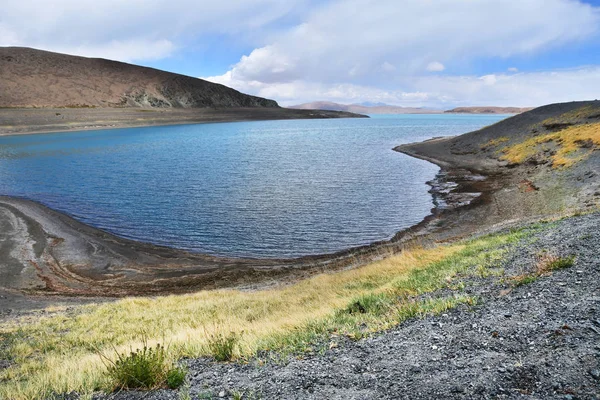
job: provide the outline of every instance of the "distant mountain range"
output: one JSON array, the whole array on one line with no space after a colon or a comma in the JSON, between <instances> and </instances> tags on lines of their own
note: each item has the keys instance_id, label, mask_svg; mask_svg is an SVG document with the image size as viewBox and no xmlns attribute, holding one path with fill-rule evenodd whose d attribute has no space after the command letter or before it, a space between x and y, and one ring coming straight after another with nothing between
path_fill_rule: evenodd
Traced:
<instances>
[{"instance_id":1,"label":"distant mountain range","mask_svg":"<svg viewBox=\"0 0 600 400\"><path fill-rule=\"evenodd\" d=\"M531 110L533 108L501 107L460 107L449 110L444 110L425 108L403 107L384 104L380 103L342 104L332 102L321 101L317 102L313 102L287 107L294 109L313 109L320 110L343 111L361 114L430 114L453 113L484 114L516 114Z\"/></svg>"},{"instance_id":2,"label":"distant mountain range","mask_svg":"<svg viewBox=\"0 0 600 400\"><path fill-rule=\"evenodd\" d=\"M84 108L96 107L107 108L120 108L137 107L166 109L171 108L280 108L275 101L244 94L225 86L196 78L145 67L104 59L80 57L21 47L0 47L0 107L40 107L44 108L55 107Z\"/></svg>"},{"instance_id":3,"label":"distant mountain range","mask_svg":"<svg viewBox=\"0 0 600 400\"><path fill-rule=\"evenodd\" d=\"M441 113L444 111L424 108L418 108L394 106L378 103L375 105L353 104L348 105L331 102L320 101L318 102L313 102L287 107L294 109L314 109L321 110L342 111L363 114L426 114Z\"/></svg>"},{"instance_id":4,"label":"distant mountain range","mask_svg":"<svg viewBox=\"0 0 600 400\"><path fill-rule=\"evenodd\" d=\"M515 107L502 107L484 106L479 107L459 107L449 110L443 112L448 113L456 113L479 114L518 114L529 111L535 108L531 107L527 107L523 108Z\"/></svg>"}]
</instances>

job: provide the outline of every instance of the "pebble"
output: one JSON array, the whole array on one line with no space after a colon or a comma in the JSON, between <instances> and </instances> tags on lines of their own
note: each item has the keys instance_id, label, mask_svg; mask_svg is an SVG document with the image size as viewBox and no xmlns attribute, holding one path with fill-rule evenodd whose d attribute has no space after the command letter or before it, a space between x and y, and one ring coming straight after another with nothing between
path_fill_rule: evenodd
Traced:
<instances>
[{"instance_id":1,"label":"pebble","mask_svg":"<svg viewBox=\"0 0 600 400\"><path fill-rule=\"evenodd\" d=\"M593 369L589 371L589 372L592 377L597 380L600 380L600 370L598 369Z\"/></svg>"}]
</instances>

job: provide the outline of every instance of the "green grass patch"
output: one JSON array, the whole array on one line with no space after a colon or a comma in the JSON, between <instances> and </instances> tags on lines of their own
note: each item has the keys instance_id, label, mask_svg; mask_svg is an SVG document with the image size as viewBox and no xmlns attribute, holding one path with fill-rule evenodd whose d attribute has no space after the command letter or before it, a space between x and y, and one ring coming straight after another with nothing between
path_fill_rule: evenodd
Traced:
<instances>
[{"instance_id":1,"label":"green grass patch","mask_svg":"<svg viewBox=\"0 0 600 400\"><path fill-rule=\"evenodd\" d=\"M135 389L155 389L163 387L174 389L179 387L184 383L186 375L186 370L182 367L175 364L169 361L165 347L158 344L154 347L151 347L146 344L142 349L132 350L127 354L116 353L116 361L106 357L107 363L107 374L114 387L114 390Z\"/></svg>"}]
</instances>

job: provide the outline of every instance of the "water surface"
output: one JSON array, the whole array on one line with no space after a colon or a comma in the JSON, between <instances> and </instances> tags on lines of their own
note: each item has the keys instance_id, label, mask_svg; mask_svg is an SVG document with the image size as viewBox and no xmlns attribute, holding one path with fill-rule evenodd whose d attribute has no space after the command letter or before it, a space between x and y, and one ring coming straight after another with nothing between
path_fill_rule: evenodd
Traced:
<instances>
[{"instance_id":1,"label":"water surface","mask_svg":"<svg viewBox=\"0 0 600 400\"><path fill-rule=\"evenodd\" d=\"M493 115L400 115L358 119L305 120L228 123L121 129L69 133L0 137L0 194L26 197L68 214L85 223L126 238L216 255L252 257L291 257L332 252L391 238L396 232L419 222L429 213L432 203L426 182L434 177L438 169L435 165L392 151L394 146L438 136L456 135L477 129L506 117Z\"/></svg>"}]
</instances>

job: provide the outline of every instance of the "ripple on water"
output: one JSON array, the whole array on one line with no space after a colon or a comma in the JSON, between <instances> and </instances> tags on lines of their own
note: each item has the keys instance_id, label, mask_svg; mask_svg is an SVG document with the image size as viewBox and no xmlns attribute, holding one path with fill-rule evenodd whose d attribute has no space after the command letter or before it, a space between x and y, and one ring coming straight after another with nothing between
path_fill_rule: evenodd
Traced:
<instances>
[{"instance_id":1,"label":"ripple on water","mask_svg":"<svg viewBox=\"0 0 600 400\"><path fill-rule=\"evenodd\" d=\"M366 119L270 121L121 129L98 131L5 137L0 138L0 193L27 197L69 214L83 222L127 238L216 255L256 257L290 257L331 252L390 238L399 230L415 224L428 214L433 205L426 183L434 177L438 168L432 164L391 151L399 144L472 131L500 120L503 116L436 115L402 115Z\"/></svg>"}]
</instances>

